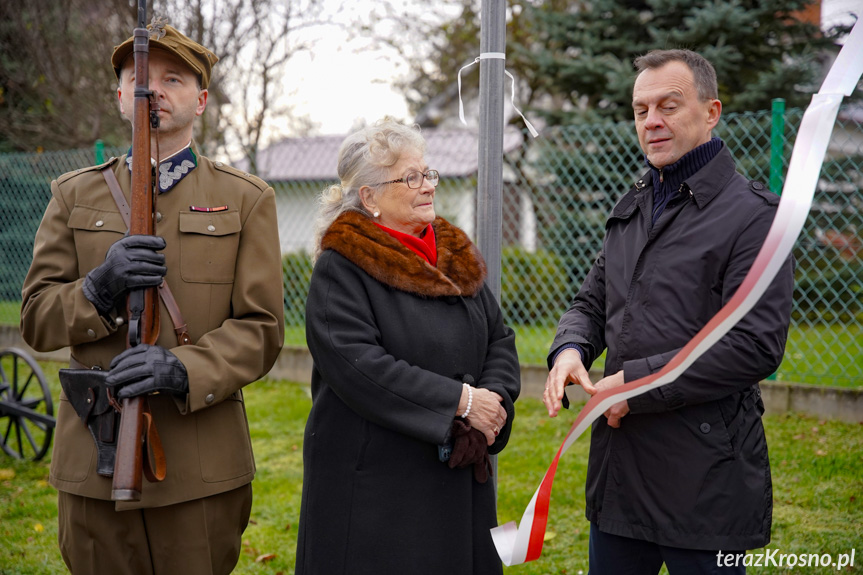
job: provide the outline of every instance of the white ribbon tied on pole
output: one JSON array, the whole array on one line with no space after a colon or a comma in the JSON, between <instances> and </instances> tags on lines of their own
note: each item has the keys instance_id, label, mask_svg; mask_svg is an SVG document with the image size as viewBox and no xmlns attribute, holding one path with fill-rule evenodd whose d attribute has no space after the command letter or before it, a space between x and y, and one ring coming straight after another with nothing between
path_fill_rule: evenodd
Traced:
<instances>
[{"instance_id":1,"label":"white ribbon tied on pole","mask_svg":"<svg viewBox=\"0 0 863 575\"><path fill-rule=\"evenodd\" d=\"M731 299L661 371L616 388L603 391L590 398L577 417L523 514L520 525L513 521L491 530L492 538L503 563L510 566L540 558L547 523L552 486L559 459L585 430L609 408L617 403L674 381L700 356L731 329L759 300L791 252L808 215L835 120L843 97L850 95L863 74L863 24L858 20L817 94L813 98L803 117L793 150L781 198L774 221L756 258L740 287Z\"/></svg>"},{"instance_id":2,"label":"white ribbon tied on pole","mask_svg":"<svg viewBox=\"0 0 863 575\"><path fill-rule=\"evenodd\" d=\"M466 69L474 65L481 60L488 59L500 59L505 60L506 56L501 52L486 52L481 54L474 61L462 67L457 74L458 95L459 103L459 116L460 120L463 124L467 125L464 114L464 108L461 93L461 72ZM515 83L514 78L511 73L504 69L504 73L511 79L511 103L515 111L520 115L531 134L534 138L538 137L538 132L515 104Z\"/></svg>"}]
</instances>

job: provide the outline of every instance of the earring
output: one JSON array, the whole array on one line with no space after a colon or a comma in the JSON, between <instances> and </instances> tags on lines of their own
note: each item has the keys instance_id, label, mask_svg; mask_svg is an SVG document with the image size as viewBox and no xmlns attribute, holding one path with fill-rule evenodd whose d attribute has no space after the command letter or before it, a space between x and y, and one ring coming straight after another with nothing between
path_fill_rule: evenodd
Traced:
<instances>
[{"instance_id":1,"label":"earring","mask_svg":"<svg viewBox=\"0 0 863 575\"><path fill-rule=\"evenodd\" d=\"M374 219L375 218L378 218L380 216L380 212L379 211L375 211L373 214Z\"/></svg>"}]
</instances>

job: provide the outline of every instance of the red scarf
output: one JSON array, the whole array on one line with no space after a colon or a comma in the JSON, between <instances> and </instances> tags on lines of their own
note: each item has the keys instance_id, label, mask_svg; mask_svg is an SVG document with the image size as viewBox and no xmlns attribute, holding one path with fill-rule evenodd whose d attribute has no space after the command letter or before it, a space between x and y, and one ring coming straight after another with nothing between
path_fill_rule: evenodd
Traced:
<instances>
[{"instance_id":1,"label":"red scarf","mask_svg":"<svg viewBox=\"0 0 863 575\"><path fill-rule=\"evenodd\" d=\"M437 253L435 235L431 223L426 227L419 238L412 235L403 233L375 223L380 228L402 243L406 247L421 257L431 265L436 267L437 263Z\"/></svg>"}]
</instances>

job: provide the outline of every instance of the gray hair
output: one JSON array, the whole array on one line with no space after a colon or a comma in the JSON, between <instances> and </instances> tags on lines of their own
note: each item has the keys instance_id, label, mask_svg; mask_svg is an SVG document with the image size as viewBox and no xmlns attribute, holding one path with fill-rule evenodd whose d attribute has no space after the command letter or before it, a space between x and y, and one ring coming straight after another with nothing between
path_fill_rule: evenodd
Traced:
<instances>
[{"instance_id":1,"label":"gray hair","mask_svg":"<svg viewBox=\"0 0 863 575\"><path fill-rule=\"evenodd\" d=\"M338 171L340 183L328 187L322 191L318 199L319 209L315 225L314 246L314 259L320 255L322 237L334 221L345 211L355 211L368 216L359 194L359 189L363 186L370 186L387 179L391 167L397 163L402 156L412 152L425 153L426 145L418 126L407 126L389 118L385 118L370 126L362 129L346 137L339 150ZM381 192L377 189L375 195Z\"/></svg>"},{"instance_id":2,"label":"gray hair","mask_svg":"<svg viewBox=\"0 0 863 575\"><path fill-rule=\"evenodd\" d=\"M673 49L669 50L654 50L636 58L633 63L639 74L648 69L662 68L665 64L675 61L684 62L692 72L699 99L705 101L718 98L718 88L716 72L713 66L706 58L693 51L681 49Z\"/></svg>"}]
</instances>

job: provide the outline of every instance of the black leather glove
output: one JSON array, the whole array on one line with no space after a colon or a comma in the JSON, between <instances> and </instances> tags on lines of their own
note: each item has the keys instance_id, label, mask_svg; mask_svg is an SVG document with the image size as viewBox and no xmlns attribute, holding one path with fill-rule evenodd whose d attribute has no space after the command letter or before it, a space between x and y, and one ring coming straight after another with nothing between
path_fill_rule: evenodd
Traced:
<instances>
[{"instance_id":1,"label":"black leather glove","mask_svg":"<svg viewBox=\"0 0 863 575\"><path fill-rule=\"evenodd\" d=\"M141 344L126 350L114 358L110 365L110 372L104 383L113 390L116 397L123 399L160 391L182 394L187 393L189 388L186 369L180 360L170 351L162 347L145 344Z\"/></svg>"},{"instance_id":2,"label":"black leather glove","mask_svg":"<svg viewBox=\"0 0 863 575\"><path fill-rule=\"evenodd\" d=\"M474 478L480 483L485 483L491 473L491 468L485 435L477 429L473 429L468 423L460 419L455 419L452 426L453 448L448 464L450 468L463 468L473 464Z\"/></svg>"},{"instance_id":3,"label":"black leather glove","mask_svg":"<svg viewBox=\"0 0 863 575\"><path fill-rule=\"evenodd\" d=\"M157 236L143 235L132 235L120 239L109 248L104 263L89 272L86 276L82 287L85 295L102 315L107 315L119 297L133 289L151 287L160 285L167 271L164 254L155 252L166 247L165 239Z\"/></svg>"}]
</instances>

